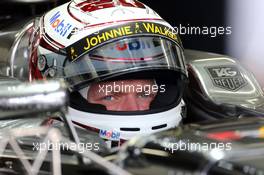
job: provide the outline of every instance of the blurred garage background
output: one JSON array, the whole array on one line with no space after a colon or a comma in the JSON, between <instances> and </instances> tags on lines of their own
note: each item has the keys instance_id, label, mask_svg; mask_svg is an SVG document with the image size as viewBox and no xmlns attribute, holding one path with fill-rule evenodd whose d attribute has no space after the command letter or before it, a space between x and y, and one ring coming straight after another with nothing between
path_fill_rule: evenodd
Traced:
<instances>
[{"instance_id":1,"label":"blurred garage background","mask_svg":"<svg viewBox=\"0 0 264 175\"><path fill-rule=\"evenodd\" d=\"M231 32L212 36L212 34L182 34L181 37L185 48L201 50L223 54L226 54L237 58L253 72L264 88L264 47L264 9L264 0L219 0L215 1L211 0L175 0L171 1L153 0L140 0L154 9L164 18L168 21L175 27L179 28L181 26L206 28L218 27L229 28ZM67 2L67 0L0 0L0 30L4 31L6 27L22 21L21 19L30 18L34 15L40 15L49 9L57 5Z\"/></svg>"}]
</instances>

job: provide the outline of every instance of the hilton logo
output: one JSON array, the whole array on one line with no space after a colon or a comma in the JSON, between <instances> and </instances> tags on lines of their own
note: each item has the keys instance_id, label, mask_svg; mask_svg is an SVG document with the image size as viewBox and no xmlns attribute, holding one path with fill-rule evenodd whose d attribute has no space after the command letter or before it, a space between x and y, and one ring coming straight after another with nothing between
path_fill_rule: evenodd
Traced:
<instances>
[{"instance_id":1,"label":"hilton logo","mask_svg":"<svg viewBox=\"0 0 264 175\"><path fill-rule=\"evenodd\" d=\"M216 87L218 87L231 91L236 91L246 85L246 81L242 75L241 74L238 68L234 66L220 66L216 67L210 67L206 68L208 71L212 79L213 83Z\"/></svg>"}]
</instances>

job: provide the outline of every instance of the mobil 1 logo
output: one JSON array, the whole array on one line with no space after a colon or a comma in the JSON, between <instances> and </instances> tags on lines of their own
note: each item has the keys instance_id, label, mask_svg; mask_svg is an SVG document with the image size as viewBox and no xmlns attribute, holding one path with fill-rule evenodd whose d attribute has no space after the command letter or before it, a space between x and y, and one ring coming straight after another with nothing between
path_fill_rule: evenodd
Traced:
<instances>
[{"instance_id":1,"label":"mobil 1 logo","mask_svg":"<svg viewBox=\"0 0 264 175\"><path fill-rule=\"evenodd\" d=\"M208 67L206 68L208 71L212 80L214 85L217 87L225 89L231 91L237 91L248 83L246 82L245 78L242 75L237 66L227 65L226 66L222 66Z\"/></svg>"},{"instance_id":2,"label":"mobil 1 logo","mask_svg":"<svg viewBox=\"0 0 264 175\"><path fill-rule=\"evenodd\" d=\"M64 37L68 32L69 34L70 29L74 26L72 24L65 21L62 16L60 12L59 11L53 15L50 19L49 22L51 26L55 31L57 33L61 36Z\"/></svg>"}]
</instances>

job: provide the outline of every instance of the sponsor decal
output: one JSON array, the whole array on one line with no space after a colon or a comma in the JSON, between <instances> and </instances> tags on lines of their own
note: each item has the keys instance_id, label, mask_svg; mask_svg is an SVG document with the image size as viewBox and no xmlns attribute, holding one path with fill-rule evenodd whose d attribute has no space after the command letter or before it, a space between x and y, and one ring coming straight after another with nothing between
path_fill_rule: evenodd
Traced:
<instances>
[{"instance_id":1,"label":"sponsor decal","mask_svg":"<svg viewBox=\"0 0 264 175\"><path fill-rule=\"evenodd\" d=\"M100 130L99 135L101 138L113 141L120 141L120 134L121 136L120 132L116 131L102 130Z\"/></svg>"},{"instance_id":2,"label":"sponsor decal","mask_svg":"<svg viewBox=\"0 0 264 175\"><path fill-rule=\"evenodd\" d=\"M231 91L237 91L241 88L245 86L247 83L245 79L242 75L238 68L235 66L229 65L231 66L226 65L228 66L222 66L208 67L206 68L208 71L212 80L214 85L217 87Z\"/></svg>"},{"instance_id":3,"label":"sponsor decal","mask_svg":"<svg viewBox=\"0 0 264 175\"><path fill-rule=\"evenodd\" d=\"M154 45L149 41L140 41L136 39L134 39L127 43L119 43L121 42L116 43L114 48L112 48L112 50L121 51L137 51L143 49L151 49L151 48L159 46L159 42L157 46L156 45L152 46Z\"/></svg>"},{"instance_id":4,"label":"sponsor decal","mask_svg":"<svg viewBox=\"0 0 264 175\"><path fill-rule=\"evenodd\" d=\"M167 26L161 24L149 22L131 22L133 23L129 23L104 29L96 33L90 35L86 37L66 48L66 52L68 57L70 61L74 61L83 55L96 48L102 45L103 44L125 37L143 35L143 36L147 35L152 36L159 36L164 37L173 41L174 42L179 43L178 37L174 29L170 28ZM119 47L119 49L126 49L124 48L128 46L122 46L124 47ZM131 46L130 44L130 48L135 49ZM136 48L139 47L137 44Z\"/></svg>"},{"instance_id":5,"label":"sponsor decal","mask_svg":"<svg viewBox=\"0 0 264 175\"><path fill-rule=\"evenodd\" d=\"M63 19L62 18L60 13L59 11L53 15L49 21L49 22L51 26L59 35L63 37L69 32L72 27L73 26L69 23L68 23Z\"/></svg>"}]
</instances>

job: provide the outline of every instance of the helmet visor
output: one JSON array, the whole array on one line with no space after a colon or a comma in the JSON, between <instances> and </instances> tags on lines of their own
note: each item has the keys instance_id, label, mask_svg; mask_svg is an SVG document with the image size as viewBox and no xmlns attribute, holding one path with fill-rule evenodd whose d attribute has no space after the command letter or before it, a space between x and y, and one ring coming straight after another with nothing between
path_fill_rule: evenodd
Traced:
<instances>
[{"instance_id":1,"label":"helmet visor","mask_svg":"<svg viewBox=\"0 0 264 175\"><path fill-rule=\"evenodd\" d=\"M67 59L66 60L63 67L63 75L70 85L70 86L76 90L78 90L84 87L92 81L102 81L119 76L130 73L147 70L168 70L177 71L186 74L182 50L178 44L170 40L161 37L153 36L142 36L140 37L135 37L125 38L105 45L95 49L74 61L73 62Z\"/></svg>"}]
</instances>

